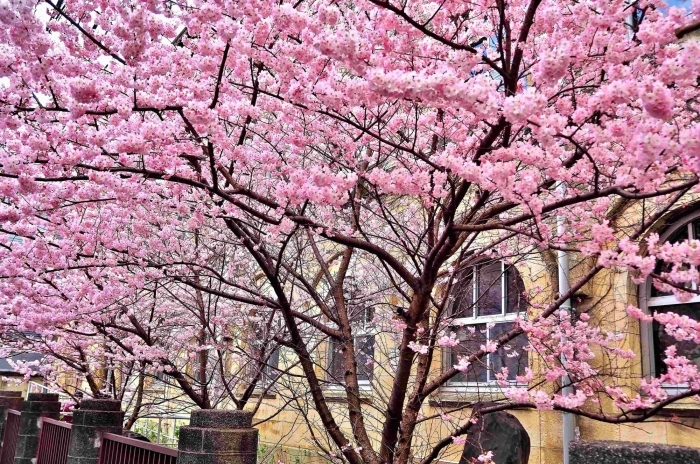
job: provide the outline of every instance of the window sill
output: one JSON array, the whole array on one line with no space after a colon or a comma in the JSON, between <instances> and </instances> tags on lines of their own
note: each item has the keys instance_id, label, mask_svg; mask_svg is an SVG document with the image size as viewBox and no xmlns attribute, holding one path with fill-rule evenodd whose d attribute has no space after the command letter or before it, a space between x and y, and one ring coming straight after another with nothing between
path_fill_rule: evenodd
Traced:
<instances>
[{"instance_id":1,"label":"window sill","mask_svg":"<svg viewBox=\"0 0 700 464\"><path fill-rule=\"evenodd\" d=\"M700 408L696 405L692 405L696 407L682 407L682 405L679 405L675 407L668 407L660 409L656 414L657 417L673 418L677 418L682 419L682 418L693 419L700 419ZM642 409L638 409L631 412L641 415L646 411Z\"/></svg>"},{"instance_id":2,"label":"window sill","mask_svg":"<svg viewBox=\"0 0 700 464\"><path fill-rule=\"evenodd\" d=\"M250 397L256 399L261 397L261 395L263 399L273 399L277 398L277 394L273 392L267 391L258 390L254 390Z\"/></svg>"},{"instance_id":3,"label":"window sill","mask_svg":"<svg viewBox=\"0 0 700 464\"><path fill-rule=\"evenodd\" d=\"M344 387L326 387L323 392L326 402L331 403L347 403L347 394ZM360 389L360 402L364 404L372 404L372 389L370 385L365 386L361 384Z\"/></svg>"},{"instance_id":4,"label":"window sill","mask_svg":"<svg viewBox=\"0 0 700 464\"><path fill-rule=\"evenodd\" d=\"M433 407L442 408L469 407L480 402L492 402L506 399L500 388L498 389L487 386L482 388L476 387L445 387L434 394L429 399L428 404Z\"/></svg>"}]
</instances>

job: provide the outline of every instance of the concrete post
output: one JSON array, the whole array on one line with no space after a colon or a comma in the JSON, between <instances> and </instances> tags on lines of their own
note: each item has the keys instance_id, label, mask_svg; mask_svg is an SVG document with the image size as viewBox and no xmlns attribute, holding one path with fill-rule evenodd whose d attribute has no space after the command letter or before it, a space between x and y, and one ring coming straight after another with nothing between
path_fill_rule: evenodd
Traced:
<instances>
[{"instance_id":1,"label":"concrete post","mask_svg":"<svg viewBox=\"0 0 700 464\"><path fill-rule=\"evenodd\" d=\"M15 453L14 464L32 464L37 456L42 417L48 417L52 419L58 419L60 411L60 403L58 398L58 394L46 393L30 393L23 404L20 425L19 434Z\"/></svg>"},{"instance_id":2,"label":"concrete post","mask_svg":"<svg viewBox=\"0 0 700 464\"><path fill-rule=\"evenodd\" d=\"M97 464L99 456L100 437L102 433L108 433L121 434L123 426L124 413L121 409L121 401L112 399L85 399L80 402L80 407L74 410L70 442L66 464Z\"/></svg>"},{"instance_id":3,"label":"concrete post","mask_svg":"<svg viewBox=\"0 0 700 464\"><path fill-rule=\"evenodd\" d=\"M0 443L4 436L4 428L7 418L7 410L10 409L21 411L23 402L22 393L19 391L0 391Z\"/></svg>"},{"instance_id":4,"label":"concrete post","mask_svg":"<svg viewBox=\"0 0 700 464\"><path fill-rule=\"evenodd\" d=\"M191 413L190 425L181 427L179 435L179 451L178 464L256 464L257 458L258 436L258 430L252 427L252 413L235 410L198 410Z\"/></svg>"}]
</instances>

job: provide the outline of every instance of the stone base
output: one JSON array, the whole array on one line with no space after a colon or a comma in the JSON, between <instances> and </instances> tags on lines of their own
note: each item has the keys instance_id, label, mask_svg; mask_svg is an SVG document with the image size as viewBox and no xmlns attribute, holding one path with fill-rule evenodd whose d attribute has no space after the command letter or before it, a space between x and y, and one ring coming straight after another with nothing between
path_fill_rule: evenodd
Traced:
<instances>
[{"instance_id":1,"label":"stone base","mask_svg":"<svg viewBox=\"0 0 700 464\"><path fill-rule=\"evenodd\" d=\"M34 393L30 393L27 400L23 405L19 433L15 455L14 464L35 464L38 450L41 419L43 417L47 417L58 420L60 412L60 404L57 394Z\"/></svg>"},{"instance_id":2,"label":"stone base","mask_svg":"<svg viewBox=\"0 0 700 464\"><path fill-rule=\"evenodd\" d=\"M570 464L629 464L650 463L681 464L700 463L700 449L680 446L616 441L580 441L570 443Z\"/></svg>"},{"instance_id":3,"label":"stone base","mask_svg":"<svg viewBox=\"0 0 700 464\"><path fill-rule=\"evenodd\" d=\"M121 409L121 401L112 399L88 399L81 401L79 409L74 409L71 436L66 464L97 464L99 457L99 436L103 433L121 434L123 426L124 413Z\"/></svg>"},{"instance_id":4,"label":"stone base","mask_svg":"<svg viewBox=\"0 0 700 464\"><path fill-rule=\"evenodd\" d=\"M258 436L258 430L251 427L252 421L252 413L240 411L216 410L200 410L192 413L190 425L181 427L179 437L179 449L178 464L256 464L257 458Z\"/></svg>"}]
</instances>

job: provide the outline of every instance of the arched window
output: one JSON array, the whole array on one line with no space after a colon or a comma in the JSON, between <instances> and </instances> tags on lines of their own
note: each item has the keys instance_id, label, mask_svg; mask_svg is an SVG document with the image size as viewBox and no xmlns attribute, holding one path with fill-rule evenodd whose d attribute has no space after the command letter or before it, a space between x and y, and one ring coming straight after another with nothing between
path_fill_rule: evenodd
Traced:
<instances>
[{"instance_id":1,"label":"arched window","mask_svg":"<svg viewBox=\"0 0 700 464\"><path fill-rule=\"evenodd\" d=\"M666 349L673 344L677 347L677 354L686 357L700 368L700 346L691 342L679 342L667 335L660 323L655 322L642 324L642 331L645 355L645 370L649 375L657 376L666 373L666 366L662 361ZM640 305L649 313L660 313L671 312L700 321L700 295L695 295L687 302L681 302L670 292L662 292L654 286L651 276L643 288L640 297ZM660 242L677 243L690 239L700 239L700 209L671 223L660 236ZM655 270L655 275L670 271L671 265L662 261L658 261ZM693 290L698 290L698 282L693 282L687 286Z\"/></svg>"},{"instance_id":2,"label":"arched window","mask_svg":"<svg viewBox=\"0 0 700 464\"><path fill-rule=\"evenodd\" d=\"M487 261L466 269L461 272L453 288L449 311L450 324L457 335L459 345L450 349L445 359L448 368L457 364L460 357L471 354L488 341L496 338L502 333L512 328L515 320L519 316L524 317L527 307L522 279L515 268L500 261ZM485 384L494 384L496 380L495 373L500 372L502 367L509 367L509 380L515 380L516 375L522 375L528 364L528 355L524 349L526 338L522 336L495 352L488 354L481 362L472 364L469 370L454 377L448 382L448 386L477 386Z\"/></svg>"}]
</instances>

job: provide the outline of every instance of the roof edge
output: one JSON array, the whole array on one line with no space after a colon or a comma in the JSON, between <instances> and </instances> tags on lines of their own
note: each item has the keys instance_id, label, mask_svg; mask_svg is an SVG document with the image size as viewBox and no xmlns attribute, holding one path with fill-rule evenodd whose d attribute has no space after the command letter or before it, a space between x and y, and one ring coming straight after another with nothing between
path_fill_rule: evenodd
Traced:
<instances>
[{"instance_id":1,"label":"roof edge","mask_svg":"<svg viewBox=\"0 0 700 464\"><path fill-rule=\"evenodd\" d=\"M696 21L685 26L679 28L675 30L675 33L676 37L680 39L686 35L693 32L700 30L700 21Z\"/></svg>"}]
</instances>

